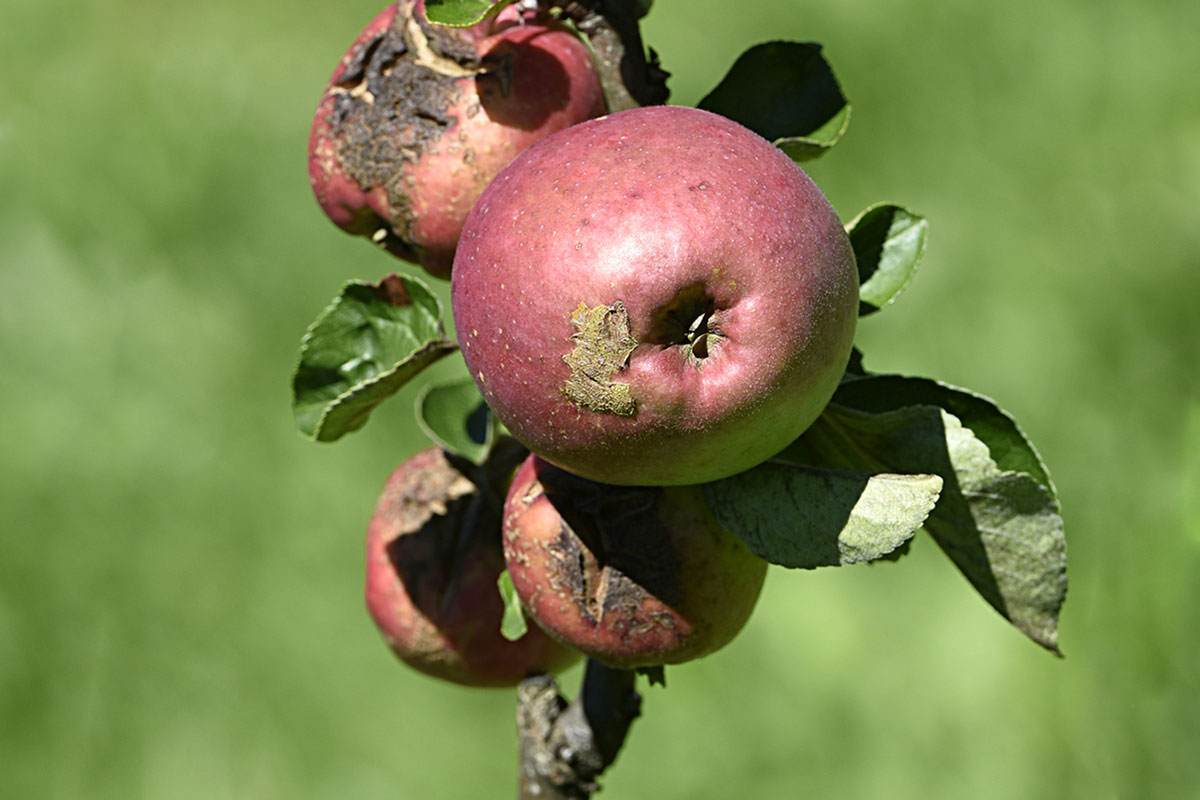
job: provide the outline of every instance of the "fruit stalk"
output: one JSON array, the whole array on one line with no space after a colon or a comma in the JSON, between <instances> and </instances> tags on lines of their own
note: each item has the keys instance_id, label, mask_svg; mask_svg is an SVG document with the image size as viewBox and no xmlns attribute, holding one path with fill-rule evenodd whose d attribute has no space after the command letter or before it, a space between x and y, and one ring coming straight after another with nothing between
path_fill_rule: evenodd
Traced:
<instances>
[{"instance_id":1,"label":"fruit stalk","mask_svg":"<svg viewBox=\"0 0 1200 800\"><path fill-rule=\"evenodd\" d=\"M613 669L589 658L580 691L570 704L559 694L555 678L545 674L528 677L519 685L517 718L520 749L520 763L518 800L586 800L599 788L596 779L615 759L633 721L640 713L641 697L634 689L636 674L631 670Z\"/></svg>"},{"instance_id":2,"label":"fruit stalk","mask_svg":"<svg viewBox=\"0 0 1200 800\"><path fill-rule=\"evenodd\" d=\"M586 36L593 50L596 70L601 83L610 113L639 106L660 105L667 101L669 93L665 83L670 74L662 69L653 50L647 50L641 38L638 22L641 12L638 0L570 0L564 4L561 0L540 0L540 5L547 10L556 6Z\"/></svg>"}]
</instances>

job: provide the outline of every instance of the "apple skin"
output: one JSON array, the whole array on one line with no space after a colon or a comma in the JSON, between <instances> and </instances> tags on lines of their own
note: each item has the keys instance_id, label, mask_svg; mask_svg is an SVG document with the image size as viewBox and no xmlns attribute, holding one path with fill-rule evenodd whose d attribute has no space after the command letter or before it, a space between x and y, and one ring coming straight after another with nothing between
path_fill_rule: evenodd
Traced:
<instances>
[{"instance_id":1,"label":"apple skin","mask_svg":"<svg viewBox=\"0 0 1200 800\"><path fill-rule=\"evenodd\" d=\"M714 480L751 468L782 450L812 423L831 398L851 353L858 308L858 277L853 251L837 214L813 181L777 147L727 118L692 108L657 106L627 110L575 126L538 142L502 171L483 193L463 229L451 283L453 311L463 356L488 403L512 434L545 459L585 477L615 485L684 485Z\"/></svg>"},{"instance_id":2,"label":"apple skin","mask_svg":"<svg viewBox=\"0 0 1200 800\"><path fill-rule=\"evenodd\" d=\"M492 459L487 470L450 460L438 447L421 451L401 464L387 480L367 530L365 599L368 611L394 653L410 666L426 674L465 686L509 687L531 674L560 670L578 659L579 654L558 644L533 625L518 641L508 641L500 632L504 606L496 582L504 566L501 544L501 509L508 478L525 451L518 446Z\"/></svg>"},{"instance_id":3,"label":"apple skin","mask_svg":"<svg viewBox=\"0 0 1200 800\"><path fill-rule=\"evenodd\" d=\"M531 454L521 466L511 484L504 512L504 549L507 568L527 614L556 640L612 667L625 669L683 663L713 652L731 641L747 622L760 594L768 565L716 521L697 487L617 487L581 479Z\"/></svg>"},{"instance_id":4,"label":"apple skin","mask_svg":"<svg viewBox=\"0 0 1200 800\"><path fill-rule=\"evenodd\" d=\"M310 132L308 167L313 192L327 216L347 232L368 237L396 256L419 264L436 277L448 279L459 234L471 207L489 181L521 151L548 134L605 112L605 101L587 47L571 33L553 23L519 22L517 11L510 6L496 18L464 30L433 26L424 19L423 4L407 0L389 5L365 27L338 64L319 103Z\"/></svg>"}]
</instances>

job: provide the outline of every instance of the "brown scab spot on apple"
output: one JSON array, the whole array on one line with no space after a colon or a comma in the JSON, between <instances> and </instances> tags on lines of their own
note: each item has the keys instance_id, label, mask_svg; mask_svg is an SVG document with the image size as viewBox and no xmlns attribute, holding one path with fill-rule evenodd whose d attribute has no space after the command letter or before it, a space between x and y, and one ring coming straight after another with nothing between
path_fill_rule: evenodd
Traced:
<instances>
[{"instance_id":1,"label":"brown scab spot on apple","mask_svg":"<svg viewBox=\"0 0 1200 800\"><path fill-rule=\"evenodd\" d=\"M552 581L561 587L589 624L609 629L624 641L651 634L658 628L669 630L673 636L686 636L671 609L681 598L678 578L683 562L658 518L657 510L663 490L643 487L611 487L586 481L554 467L539 469L540 489L560 516L560 531L548 547L552 557L549 566Z\"/></svg>"},{"instance_id":2,"label":"brown scab spot on apple","mask_svg":"<svg viewBox=\"0 0 1200 800\"><path fill-rule=\"evenodd\" d=\"M386 31L362 44L335 85L338 95L330 125L330 137L336 142L337 159L345 173L365 191L380 186L386 192L390 216L377 243L406 259L415 256L407 241L411 239L411 204L400 172L403 164L417 161L427 148L441 140L445 129L456 120L450 112L459 100L461 77L477 74L482 68L473 44L462 32L434 26L409 11L406 3Z\"/></svg>"},{"instance_id":3,"label":"brown scab spot on apple","mask_svg":"<svg viewBox=\"0 0 1200 800\"><path fill-rule=\"evenodd\" d=\"M613 374L625 368L638 343L631 332L628 314L622 301L618 300L611 305L588 308L582 301L571 315L571 321L575 329L571 336L573 350L561 358L571 369L570 375L561 388L564 394L576 406L596 412L628 416L636 414L637 407L628 384L612 381Z\"/></svg>"}]
</instances>

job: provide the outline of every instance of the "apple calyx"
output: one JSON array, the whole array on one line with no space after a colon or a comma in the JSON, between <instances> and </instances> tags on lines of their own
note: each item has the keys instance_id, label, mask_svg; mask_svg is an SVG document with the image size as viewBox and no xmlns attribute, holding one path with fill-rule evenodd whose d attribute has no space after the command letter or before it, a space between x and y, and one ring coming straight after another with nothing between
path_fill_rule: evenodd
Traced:
<instances>
[{"instance_id":1,"label":"apple calyx","mask_svg":"<svg viewBox=\"0 0 1200 800\"><path fill-rule=\"evenodd\" d=\"M719 315L721 310L703 284L698 283L682 288L671 301L653 314L653 325L647 337L647 342L665 347L677 346L683 348L690 365L699 369L724 336L719 329Z\"/></svg>"}]
</instances>

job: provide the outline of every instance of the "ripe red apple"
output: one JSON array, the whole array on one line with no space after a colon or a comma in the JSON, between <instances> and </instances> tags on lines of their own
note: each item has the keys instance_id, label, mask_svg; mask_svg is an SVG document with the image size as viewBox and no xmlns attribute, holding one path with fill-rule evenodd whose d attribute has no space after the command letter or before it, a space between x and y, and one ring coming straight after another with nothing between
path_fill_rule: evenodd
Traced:
<instances>
[{"instance_id":1,"label":"ripe red apple","mask_svg":"<svg viewBox=\"0 0 1200 800\"><path fill-rule=\"evenodd\" d=\"M426 674L468 686L512 686L530 674L558 670L578 659L578 654L554 642L533 625L521 639L511 642L500 634L504 607L496 582L504 566L501 545L501 508L508 479L525 451L518 446L496 456L486 470L451 461L437 447L421 451L399 466L387 481L367 530L366 597L368 611L391 648L405 663Z\"/></svg>"},{"instance_id":2,"label":"ripe red apple","mask_svg":"<svg viewBox=\"0 0 1200 800\"><path fill-rule=\"evenodd\" d=\"M507 566L517 592L530 617L555 639L608 665L623 668L677 664L711 653L729 642L743 628L757 601L767 570L767 562L751 553L736 536L722 528L706 505L698 487L617 487L581 479L532 455L522 465L511 484L504 512L504 549Z\"/></svg>"},{"instance_id":3,"label":"ripe red apple","mask_svg":"<svg viewBox=\"0 0 1200 800\"><path fill-rule=\"evenodd\" d=\"M428 24L421 4L406 0L389 6L367 25L340 61L317 108L309 138L309 177L318 202L332 221L350 233L366 236L401 258L417 262L436 277L449 278L454 251L463 222L483 188L513 157L540 138L605 111L604 97L587 48L576 36L552 22L522 22L511 6L497 18L463 31Z\"/></svg>"},{"instance_id":4,"label":"ripe red apple","mask_svg":"<svg viewBox=\"0 0 1200 800\"><path fill-rule=\"evenodd\" d=\"M826 406L848 362L857 318L858 280L853 251L838 216L814 182L780 150L747 129L721 116L691 108L657 106L622 111L549 136L517 157L485 190L465 225L452 276L453 313L465 360L486 400L512 434L541 456L577 474L615 485L678 485L710 481L748 469L777 453L807 428Z\"/></svg>"}]
</instances>

